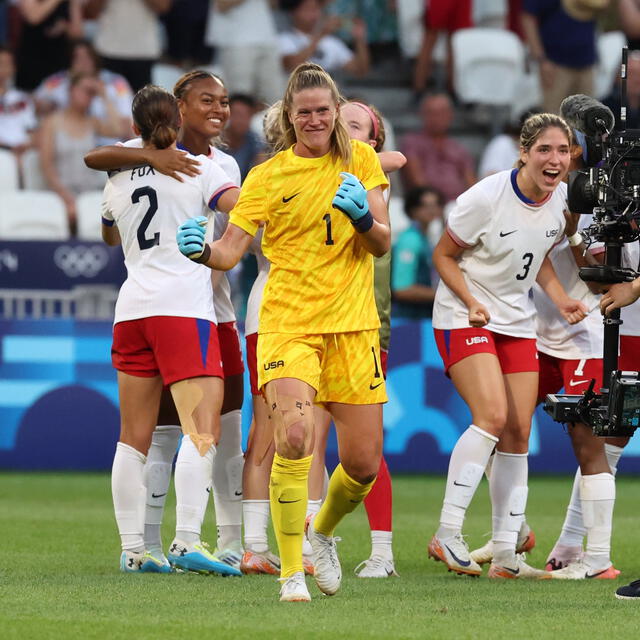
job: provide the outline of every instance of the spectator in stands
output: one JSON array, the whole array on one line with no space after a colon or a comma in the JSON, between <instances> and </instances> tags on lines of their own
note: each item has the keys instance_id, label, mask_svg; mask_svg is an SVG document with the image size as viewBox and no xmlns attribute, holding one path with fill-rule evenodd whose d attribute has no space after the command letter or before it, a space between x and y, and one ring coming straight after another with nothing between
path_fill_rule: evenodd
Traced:
<instances>
[{"instance_id":1,"label":"spectator in stands","mask_svg":"<svg viewBox=\"0 0 640 640\"><path fill-rule=\"evenodd\" d=\"M0 46L0 147L13 151L18 158L27 149L33 145L32 133L37 127L34 105L29 94L12 87L12 83L15 72L14 58L12 52L6 48Z\"/></svg>"},{"instance_id":2,"label":"spectator in stands","mask_svg":"<svg viewBox=\"0 0 640 640\"><path fill-rule=\"evenodd\" d=\"M34 95L38 114L42 116L47 115L57 109L68 107L69 95L69 82L72 75L80 73L92 75L97 75L104 87L104 92L120 114L121 124L121 130L116 139L102 138L98 140L98 144L113 144L116 140L123 139L129 136L131 129L131 109L133 93L125 77L106 69L100 69L98 57L91 43L85 40L76 40L71 47L71 60L69 69L59 71L45 79L37 89ZM106 106L100 95L96 95L91 104L90 115L98 119L104 119L106 115Z\"/></svg>"},{"instance_id":3,"label":"spectator in stands","mask_svg":"<svg viewBox=\"0 0 640 640\"><path fill-rule=\"evenodd\" d=\"M593 94L593 79L596 51L595 11L580 0L523 0L522 25L531 54L538 64L543 94L543 111L557 114L562 99L568 95L581 93L589 95Z\"/></svg>"},{"instance_id":4,"label":"spectator in stands","mask_svg":"<svg viewBox=\"0 0 640 640\"><path fill-rule=\"evenodd\" d=\"M426 0L425 5L423 38L414 69L413 88L417 95L422 94L427 86L432 73L432 57L434 48L439 37L443 33L447 34L447 88L452 94L453 78L453 60L451 42L451 36L456 30L472 27L472 0Z\"/></svg>"},{"instance_id":5,"label":"spectator in stands","mask_svg":"<svg viewBox=\"0 0 640 640\"><path fill-rule=\"evenodd\" d=\"M640 0L619 0L618 8L620 23L620 27L627 37L628 41L628 45L630 49L640 49Z\"/></svg>"},{"instance_id":6,"label":"spectator in stands","mask_svg":"<svg viewBox=\"0 0 640 640\"><path fill-rule=\"evenodd\" d=\"M359 18L349 18L354 50L349 49L346 44L333 34L339 29L344 20L338 16L327 16L323 14L323 6L320 0L281 0L281 6L289 15L292 28L280 34L280 50L285 70L289 72L302 62L311 61L321 65L328 73L343 70L353 75L362 76L368 74L370 60L365 22Z\"/></svg>"},{"instance_id":7,"label":"spectator in stands","mask_svg":"<svg viewBox=\"0 0 640 640\"><path fill-rule=\"evenodd\" d=\"M640 127L640 51L634 50L628 53L627 73L626 128L631 128L635 129ZM609 96L603 101L612 111L616 119L616 128L620 128L620 86L618 81L614 86Z\"/></svg>"},{"instance_id":8,"label":"spectator in stands","mask_svg":"<svg viewBox=\"0 0 640 640\"><path fill-rule=\"evenodd\" d=\"M26 91L33 91L45 77L68 65L68 43L70 39L82 37L83 24L82 15L82 5L85 0L17 0L17 5L22 21L20 28L20 36L16 54L16 63L17 69L16 86Z\"/></svg>"},{"instance_id":9,"label":"spectator in stands","mask_svg":"<svg viewBox=\"0 0 640 640\"><path fill-rule=\"evenodd\" d=\"M151 82L151 72L153 64L161 55L161 45L159 23L159 16L170 9L173 0L87 0L85 12L88 16L98 20L95 42L96 51L102 56L102 66L126 77L132 89L136 91Z\"/></svg>"},{"instance_id":10,"label":"spectator in stands","mask_svg":"<svg viewBox=\"0 0 640 640\"><path fill-rule=\"evenodd\" d=\"M251 96L244 94L233 94L230 98L230 118L224 134L224 139L227 145L226 151L235 159L239 166L242 182L251 168L259 162L261 154L266 150L266 146L259 135L251 129L251 121L257 110L256 100Z\"/></svg>"},{"instance_id":11,"label":"spectator in stands","mask_svg":"<svg viewBox=\"0 0 640 640\"><path fill-rule=\"evenodd\" d=\"M450 98L445 93L426 95L419 107L423 123L423 131L406 134L399 148L408 159L403 171L405 187L432 186L442 192L447 201L453 200L464 191L475 183L474 162L469 152L459 143L448 136L454 114Z\"/></svg>"},{"instance_id":12,"label":"spectator in stands","mask_svg":"<svg viewBox=\"0 0 640 640\"><path fill-rule=\"evenodd\" d=\"M60 195L66 206L71 233L76 234L76 198L81 192L104 187L104 176L87 168L84 162L84 155L96 146L98 136L113 137L120 131L121 121L118 111L106 94L104 86L96 76L80 73L71 76L69 83L69 99L67 107L50 115L43 121L40 138L40 156L42 171L48 187ZM104 120L98 120L90 115L91 103L96 94L101 96L107 109Z\"/></svg>"},{"instance_id":13,"label":"spectator in stands","mask_svg":"<svg viewBox=\"0 0 640 640\"><path fill-rule=\"evenodd\" d=\"M210 0L173 0L170 10L161 17L166 31L167 39L166 56L173 63L186 68L191 68L208 64L212 56L212 49L205 44L205 34L207 23L207 18L211 4Z\"/></svg>"},{"instance_id":14,"label":"spectator in stands","mask_svg":"<svg viewBox=\"0 0 640 640\"><path fill-rule=\"evenodd\" d=\"M274 19L269 0L212 0L206 34L206 43L216 48L216 59L222 67L222 74L230 93L241 93L252 95L269 104L279 99L284 91L285 81L282 65L278 51L278 38Z\"/></svg>"},{"instance_id":15,"label":"spectator in stands","mask_svg":"<svg viewBox=\"0 0 640 640\"><path fill-rule=\"evenodd\" d=\"M391 286L394 303L393 312L394 316L406 318L426 318L431 316L435 290L432 274L432 247L429 240L428 231L431 224L438 221L441 226L444 221L443 214L445 202L443 194L431 187L419 187L409 191L405 198L405 212L412 221L412 225L401 233L394 244L392 253Z\"/></svg>"},{"instance_id":16,"label":"spectator in stands","mask_svg":"<svg viewBox=\"0 0 640 640\"><path fill-rule=\"evenodd\" d=\"M484 178L494 173L515 167L515 164L519 156L519 140L520 132L525 121L528 116L535 112L530 110L520 116L518 121L511 120L506 125L503 132L492 138L484 150L479 165L478 171L479 179Z\"/></svg>"}]
</instances>

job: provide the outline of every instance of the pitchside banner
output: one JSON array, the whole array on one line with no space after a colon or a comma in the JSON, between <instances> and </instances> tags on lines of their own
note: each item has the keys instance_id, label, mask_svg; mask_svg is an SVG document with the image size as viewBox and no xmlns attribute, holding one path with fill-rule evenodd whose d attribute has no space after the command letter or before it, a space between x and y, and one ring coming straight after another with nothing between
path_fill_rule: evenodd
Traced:
<instances>
[{"instance_id":1,"label":"pitchside banner","mask_svg":"<svg viewBox=\"0 0 640 640\"><path fill-rule=\"evenodd\" d=\"M111 324L107 322L64 320L0 320L0 469L61 469L104 470L110 468L118 432L118 399L116 378L110 362ZM469 424L468 410L443 372L429 322L402 324L393 328L387 385L389 402L385 407L385 454L390 467L395 472L445 472L451 450L460 434ZM563 426L553 423L539 408L535 416L530 446L530 469L535 472L573 472L577 466ZM621 460L621 472L640 472L640 439L639 435L631 441ZM250 420L249 411L244 412L245 438ZM331 457L335 458L336 444L333 438L329 444ZM252 406L248 394L245 407Z\"/></svg>"}]
</instances>

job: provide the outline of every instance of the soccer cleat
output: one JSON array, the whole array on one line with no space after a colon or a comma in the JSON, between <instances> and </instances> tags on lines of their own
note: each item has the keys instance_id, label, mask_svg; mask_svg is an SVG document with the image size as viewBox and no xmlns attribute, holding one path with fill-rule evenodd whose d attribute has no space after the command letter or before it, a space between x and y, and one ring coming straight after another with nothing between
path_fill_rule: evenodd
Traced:
<instances>
[{"instance_id":1,"label":"soccer cleat","mask_svg":"<svg viewBox=\"0 0 640 640\"><path fill-rule=\"evenodd\" d=\"M477 563L481 565L491 562L493 559L493 544L491 539L483 546L470 552L470 558ZM528 552L534 548L536 543L535 533L527 527L527 533L525 533L521 530L518 539L516 553L519 554Z\"/></svg>"},{"instance_id":2,"label":"soccer cleat","mask_svg":"<svg viewBox=\"0 0 640 640\"><path fill-rule=\"evenodd\" d=\"M431 540L428 547L428 556L437 561L441 561L447 566L450 571L463 575L479 576L482 572L480 565L470 558L468 547L461 534L450 537L441 539L434 535Z\"/></svg>"},{"instance_id":3,"label":"soccer cleat","mask_svg":"<svg viewBox=\"0 0 640 640\"><path fill-rule=\"evenodd\" d=\"M306 536L310 543L313 551L314 569L314 577L317 585L321 591L327 595L334 595L340 587L342 574L339 559L337 554L336 543L341 539L336 537L326 536L315 531L313 525L314 515L307 517L305 524L305 530Z\"/></svg>"},{"instance_id":4,"label":"soccer cleat","mask_svg":"<svg viewBox=\"0 0 640 640\"><path fill-rule=\"evenodd\" d=\"M583 555L583 550L581 546L573 546L558 544L556 544L549 554L546 563L546 570L551 572L562 569L575 562L582 559Z\"/></svg>"},{"instance_id":5,"label":"soccer cleat","mask_svg":"<svg viewBox=\"0 0 640 640\"><path fill-rule=\"evenodd\" d=\"M611 565L607 568L603 570L593 570L581 559L573 562L563 568L551 572L551 577L555 579L571 580L592 579L616 579L620 572Z\"/></svg>"},{"instance_id":6,"label":"soccer cleat","mask_svg":"<svg viewBox=\"0 0 640 640\"><path fill-rule=\"evenodd\" d=\"M306 575L314 576L314 568L313 559L312 555L308 555L303 553L302 559L304 571Z\"/></svg>"},{"instance_id":7,"label":"soccer cleat","mask_svg":"<svg viewBox=\"0 0 640 640\"><path fill-rule=\"evenodd\" d=\"M379 578L398 577L398 574L395 570L393 559L387 559L378 555L374 555L359 564L354 570L355 575L361 578Z\"/></svg>"},{"instance_id":8,"label":"soccer cleat","mask_svg":"<svg viewBox=\"0 0 640 640\"><path fill-rule=\"evenodd\" d=\"M280 602L309 602L311 598L305 582L305 576L303 572L295 572L291 577L279 579L282 583L280 591Z\"/></svg>"},{"instance_id":9,"label":"soccer cleat","mask_svg":"<svg viewBox=\"0 0 640 640\"><path fill-rule=\"evenodd\" d=\"M640 601L640 580L636 580L627 585L617 588L615 595L617 599L622 599L635 600Z\"/></svg>"},{"instance_id":10,"label":"soccer cleat","mask_svg":"<svg viewBox=\"0 0 640 640\"><path fill-rule=\"evenodd\" d=\"M538 580L545 579L549 579L553 576L549 572L532 567L526 563L523 554L516 554L515 568L499 565L492 561L488 574L488 578L501 579L533 579Z\"/></svg>"},{"instance_id":11,"label":"soccer cleat","mask_svg":"<svg viewBox=\"0 0 640 640\"><path fill-rule=\"evenodd\" d=\"M245 574L261 574L280 575L280 560L276 555L268 551L258 553L247 549L242 558L240 566L241 571Z\"/></svg>"},{"instance_id":12,"label":"soccer cleat","mask_svg":"<svg viewBox=\"0 0 640 640\"><path fill-rule=\"evenodd\" d=\"M185 571L190 571L205 574L215 573L224 576L241 576L242 574L240 570L230 566L222 561L211 553L204 542L188 544L176 539L171 545L168 558L171 565L175 568Z\"/></svg>"},{"instance_id":13,"label":"soccer cleat","mask_svg":"<svg viewBox=\"0 0 640 640\"><path fill-rule=\"evenodd\" d=\"M144 553L141 559L140 571L144 573L172 573L172 568L164 554L160 548L153 548Z\"/></svg>"},{"instance_id":14,"label":"soccer cleat","mask_svg":"<svg viewBox=\"0 0 640 640\"><path fill-rule=\"evenodd\" d=\"M241 571L241 564L243 556L243 549L238 550L230 547L220 550L216 549L213 554L222 562L240 571Z\"/></svg>"},{"instance_id":15,"label":"soccer cleat","mask_svg":"<svg viewBox=\"0 0 640 640\"><path fill-rule=\"evenodd\" d=\"M139 572L140 570L142 560L144 553L125 550L122 553L120 559L120 570L125 573L134 572Z\"/></svg>"}]
</instances>

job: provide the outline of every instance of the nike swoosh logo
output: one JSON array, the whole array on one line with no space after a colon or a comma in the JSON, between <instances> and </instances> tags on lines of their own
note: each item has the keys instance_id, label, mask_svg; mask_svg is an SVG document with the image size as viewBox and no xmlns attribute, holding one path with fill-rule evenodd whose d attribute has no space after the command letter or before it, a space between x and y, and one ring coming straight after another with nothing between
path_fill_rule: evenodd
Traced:
<instances>
[{"instance_id":1,"label":"nike swoosh logo","mask_svg":"<svg viewBox=\"0 0 640 640\"><path fill-rule=\"evenodd\" d=\"M510 516L515 517L517 517L525 515L524 513L518 513L514 514L514 513L510 511Z\"/></svg>"},{"instance_id":2,"label":"nike swoosh logo","mask_svg":"<svg viewBox=\"0 0 640 640\"><path fill-rule=\"evenodd\" d=\"M282 504L286 504L295 503L299 502L301 499L293 500L283 500L280 498L278 498L278 502Z\"/></svg>"},{"instance_id":3,"label":"nike swoosh logo","mask_svg":"<svg viewBox=\"0 0 640 640\"><path fill-rule=\"evenodd\" d=\"M282 197L282 202L286 204L302 192L298 192L293 195L289 197Z\"/></svg>"},{"instance_id":4,"label":"nike swoosh logo","mask_svg":"<svg viewBox=\"0 0 640 640\"><path fill-rule=\"evenodd\" d=\"M465 487L471 488L471 485L461 484L454 480L453 484L456 486Z\"/></svg>"},{"instance_id":5,"label":"nike swoosh logo","mask_svg":"<svg viewBox=\"0 0 640 640\"><path fill-rule=\"evenodd\" d=\"M508 567L501 567L505 570L516 576L520 573L520 569L519 568L515 569L512 569Z\"/></svg>"},{"instance_id":6,"label":"nike swoosh logo","mask_svg":"<svg viewBox=\"0 0 640 640\"><path fill-rule=\"evenodd\" d=\"M517 228L516 230L505 233L506 232L500 232L499 235L501 237L505 237L514 233L517 232Z\"/></svg>"},{"instance_id":7,"label":"nike swoosh logo","mask_svg":"<svg viewBox=\"0 0 640 640\"><path fill-rule=\"evenodd\" d=\"M449 552L455 561L461 566L466 567L470 566L471 562L471 560L467 561L462 560L458 558L450 548L445 544L444 546Z\"/></svg>"},{"instance_id":8,"label":"nike swoosh logo","mask_svg":"<svg viewBox=\"0 0 640 640\"><path fill-rule=\"evenodd\" d=\"M594 574L586 574L586 578L595 578L607 572L608 570L609 569L604 569L606 570L603 570Z\"/></svg>"},{"instance_id":9,"label":"nike swoosh logo","mask_svg":"<svg viewBox=\"0 0 640 640\"><path fill-rule=\"evenodd\" d=\"M370 384L370 390L373 390L377 388L383 384L385 382L383 381L375 385Z\"/></svg>"},{"instance_id":10,"label":"nike swoosh logo","mask_svg":"<svg viewBox=\"0 0 640 640\"><path fill-rule=\"evenodd\" d=\"M241 490L240 492L236 491L234 492L235 496L242 496L243 494L243 493Z\"/></svg>"},{"instance_id":11,"label":"nike swoosh logo","mask_svg":"<svg viewBox=\"0 0 640 640\"><path fill-rule=\"evenodd\" d=\"M576 381L572 380L569 382L569 386L574 387L572 386L577 386L583 384L588 383L591 381L589 380L582 380Z\"/></svg>"},{"instance_id":12,"label":"nike swoosh logo","mask_svg":"<svg viewBox=\"0 0 640 640\"><path fill-rule=\"evenodd\" d=\"M152 498L159 498L164 496L168 494L166 492L164 493L158 494L152 493Z\"/></svg>"}]
</instances>

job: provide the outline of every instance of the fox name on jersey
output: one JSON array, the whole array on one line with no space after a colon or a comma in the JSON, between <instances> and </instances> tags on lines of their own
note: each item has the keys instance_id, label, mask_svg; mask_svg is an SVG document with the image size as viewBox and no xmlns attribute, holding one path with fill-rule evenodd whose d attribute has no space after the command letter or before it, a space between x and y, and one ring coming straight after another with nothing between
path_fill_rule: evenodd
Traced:
<instances>
[{"instance_id":1,"label":"fox name on jersey","mask_svg":"<svg viewBox=\"0 0 640 640\"><path fill-rule=\"evenodd\" d=\"M494 332L518 337L535 338L534 318L535 308L529 294L546 254L562 236L565 223L563 212L566 198L566 187L563 183L541 203L532 203L518 189L516 180L517 170L507 170L487 177L459 196L447 222L447 231L452 239L465 250L459 258L459 265L470 292L479 302L487 307L491 317L485 328ZM469 327L468 309L441 279L438 285L434 304L433 327L439 329L455 329Z\"/></svg>"},{"instance_id":2,"label":"fox name on jersey","mask_svg":"<svg viewBox=\"0 0 640 640\"><path fill-rule=\"evenodd\" d=\"M128 276L120 291L116 305L114 322L161 315L200 318L216 322L210 283L210 269L183 258L175 242L176 228L188 219L213 206L224 191L235 186L222 169L202 156L197 156L201 173L196 176L184 176L181 182L155 171L152 167L146 166L111 172L104 190L102 217L105 225L116 224L120 233Z\"/></svg>"}]
</instances>

